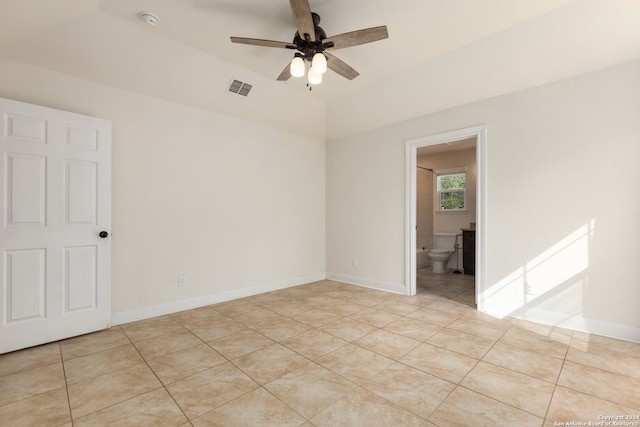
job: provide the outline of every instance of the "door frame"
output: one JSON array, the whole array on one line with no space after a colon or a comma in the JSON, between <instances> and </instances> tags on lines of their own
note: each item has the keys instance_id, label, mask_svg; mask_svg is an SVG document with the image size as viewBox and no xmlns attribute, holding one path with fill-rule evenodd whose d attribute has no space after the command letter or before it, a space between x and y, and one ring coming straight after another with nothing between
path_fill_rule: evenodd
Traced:
<instances>
[{"instance_id":1,"label":"door frame","mask_svg":"<svg viewBox=\"0 0 640 427\"><path fill-rule=\"evenodd\" d=\"M416 276L417 212L417 149L430 146L476 137L476 158L477 166L476 189L476 240L475 297L478 311L484 311L486 237L487 233L486 222L486 185L487 181L486 176L487 165L486 152L486 124L412 139L406 141L406 213L405 230L406 254L405 259L406 271L405 275L406 281L405 287L407 296L415 296L417 291Z\"/></svg>"}]
</instances>

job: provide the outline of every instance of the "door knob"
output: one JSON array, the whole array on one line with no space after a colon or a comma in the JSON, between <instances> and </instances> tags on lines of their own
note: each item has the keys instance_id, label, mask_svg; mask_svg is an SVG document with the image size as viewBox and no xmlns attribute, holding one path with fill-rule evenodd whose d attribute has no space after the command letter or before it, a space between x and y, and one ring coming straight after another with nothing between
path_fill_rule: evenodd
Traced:
<instances>
[{"instance_id":1,"label":"door knob","mask_svg":"<svg viewBox=\"0 0 640 427\"><path fill-rule=\"evenodd\" d=\"M109 233L106 231L102 231L99 233L99 237L104 238L108 237Z\"/></svg>"}]
</instances>

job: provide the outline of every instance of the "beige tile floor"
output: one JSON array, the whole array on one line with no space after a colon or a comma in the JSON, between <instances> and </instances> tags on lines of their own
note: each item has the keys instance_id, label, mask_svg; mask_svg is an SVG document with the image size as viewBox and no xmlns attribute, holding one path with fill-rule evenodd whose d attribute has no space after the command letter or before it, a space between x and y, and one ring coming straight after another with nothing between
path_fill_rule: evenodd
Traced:
<instances>
[{"instance_id":1,"label":"beige tile floor","mask_svg":"<svg viewBox=\"0 0 640 427\"><path fill-rule=\"evenodd\" d=\"M324 281L114 327L111 329L0 356L0 425L5 426L342 426L555 426L562 422L597 422L599 416L618 415L640 416L640 345L511 319L497 319L475 311L473 277L453 274L437 275L424 268L418 272L419 295L406 297L331 281Z\"/></svg>"}]
</instances>

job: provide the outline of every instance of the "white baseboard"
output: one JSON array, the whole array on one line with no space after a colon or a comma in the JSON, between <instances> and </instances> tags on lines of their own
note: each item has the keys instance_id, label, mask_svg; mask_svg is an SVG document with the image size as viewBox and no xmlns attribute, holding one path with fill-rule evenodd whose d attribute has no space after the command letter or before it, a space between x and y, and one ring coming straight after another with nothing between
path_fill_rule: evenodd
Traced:
<instances>
[{"instance_id":1,"label":"white baseboard","mask_svg":"<svg viewBox=\"0 0 640 427\"><path fill-rule=\"evenodd\" d=\"M336 273L318 273L312 275L294 278L276 282L262 284L235 290L184 299L146 307L112 313L112 324L117 325L159 316L254 295L278 290L327 279L369 288L405 295L406 291L405 286L401 284L378 281ZM501 317L506 316L530 321L547 325L557 326L578 331L634 342L640 342L640 328L632 326L597 320L587 319L580 316L569 316L565 314L533 308L529 308L525 311L492 304L487 300L485 313Z\"/></svg>"},{"instance_id":2,"label":"white baseboard","mask_svg":"<svg viewBox=\"0 0 640 427\"><path fill-rule=\"evenodd\" d=\"M309 283L326 279L326 273L318 273L312 275L294 278L271 283L267 283L235 290L216 293L169 302L157 305L145 307L113 313L111 319L113 325L117 325L150 318L196 308L227 301L273 291Z\"/></svg>"},{"instance_id":3,"label":"white baseboard","mask_svg":"<svg viewBox=\"0 0 640 427\"><path fill-rule=\"evenodd\" d=\"M402 284L378 281L341 274L328 272L325 279L332 280L360 286L379 290L391 292L399 294L406 295L406 287Z\"/></svg>"},{"instance_id":4,"label":"white baseboard","mask_svg":"<svg viewBox=\"0 0 640 427\"><path fill-rule=\"evenodd\" d=\"M552 312L536 308L516 309L493 305L488 302L486 305L486 313L502 317L503 316L526 320L546 325L555 326L602 336L634 342L640 342L640 328L622 324L614 323L598 320L588 319L581 316L572 316L562 313Z\"/></svg>"}]
</instances>

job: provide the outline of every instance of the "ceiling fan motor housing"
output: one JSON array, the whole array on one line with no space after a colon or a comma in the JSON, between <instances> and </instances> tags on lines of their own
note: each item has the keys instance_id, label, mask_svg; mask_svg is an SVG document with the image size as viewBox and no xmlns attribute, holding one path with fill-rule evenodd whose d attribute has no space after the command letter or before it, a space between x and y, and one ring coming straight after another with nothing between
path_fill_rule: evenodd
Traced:
<instances>
[{"instance_id":1,"label":"ceiling fan motor housing","mask_svg":"<svg viewBox=\"0 0 640 427\"><path fill-rule=\"evenodd\" d=\"M303 57L310 62L315 54L323 52L325 49L333 47L333 43L330 42L325 45L322 41L327 38L325 31L318 25L320 21L320 16L314 12L312 14L314 26L315 37L315 41L311 41L308 37L303 37L296 31L293 41L298 51L302 52Z\"/></svg>"}]
</instances>

